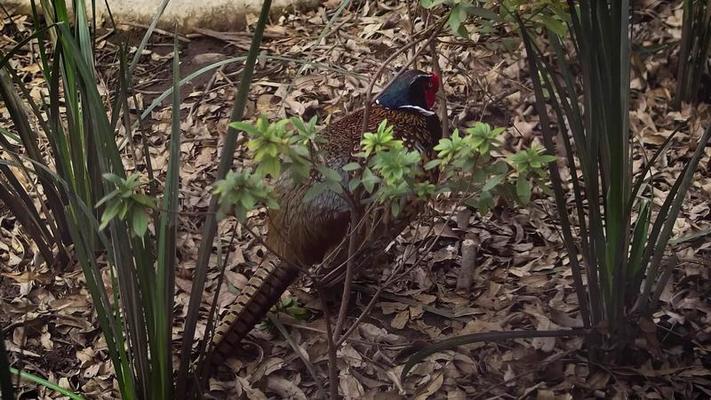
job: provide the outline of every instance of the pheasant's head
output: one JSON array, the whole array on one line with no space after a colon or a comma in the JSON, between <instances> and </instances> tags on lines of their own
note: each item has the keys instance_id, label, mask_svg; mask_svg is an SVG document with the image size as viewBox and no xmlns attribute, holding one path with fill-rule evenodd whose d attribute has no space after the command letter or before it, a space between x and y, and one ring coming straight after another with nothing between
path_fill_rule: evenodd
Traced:
<instances>
[{"instance_id":1,"label":"pheasant's head","mask_svg":"<svg viewBox=\"0 0 711 400\"><path fill-rule=\"evenodd\" d=\"M411 109L426 115L433 115L432 108L435 102L436 96L440 83L440 79L438 75L434 73L429 74L419 70L408 70L400 75L391 85L376 98L376 104L389 109Z\"/></svg>"}]
</instances>

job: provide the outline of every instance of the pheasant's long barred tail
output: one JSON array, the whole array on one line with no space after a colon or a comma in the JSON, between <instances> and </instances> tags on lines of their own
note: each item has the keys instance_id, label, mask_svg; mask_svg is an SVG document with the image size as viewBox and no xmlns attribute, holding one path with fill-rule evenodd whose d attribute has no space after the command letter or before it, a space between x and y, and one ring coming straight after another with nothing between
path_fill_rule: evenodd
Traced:
<instances>
[{"instance_id":1,"label":"pheasant's long barred tail","mask_svg":"<svg viewBox=\"0 0 711 400\"><path fill-rule=\"evenodd\" d=\"M217 366L224 362L229 356L235 354L235 350L255 325L263 319L271 307L278 302L281 295L298 276L298 268L284 262L277 264L266 263L258 268L248 282L241 293L220 322L217 327L213 341L213 348L209 360L210 364Z\"/></svg>"}]
</instances>

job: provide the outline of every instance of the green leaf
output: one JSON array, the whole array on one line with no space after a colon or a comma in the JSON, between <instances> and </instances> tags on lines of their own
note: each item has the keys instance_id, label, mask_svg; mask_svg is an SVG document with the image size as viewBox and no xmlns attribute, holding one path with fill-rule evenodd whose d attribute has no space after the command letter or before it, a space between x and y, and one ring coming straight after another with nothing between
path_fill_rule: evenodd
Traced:
<instances>
[{"instance_id":1,"label":"green leaf","mask_svg":"<svg viewBox=\"0 0 711 400\"><path fill-rule=\"evenodd\" d=\"M628 270L626 274L628 278L632 278L643 271L641 263L642 258L648 239L648 235L651 213L650 200L645 200L641 202L639 214L635 224L633 239L631 244Z\"/></svg>"},{"instance_id":2,"label":"green leaf","mask_svg":"<svg viewBox=\"0 0 711 400\"><path fill-rule=\"evenodd\" d=\"M341 182L331 181L327 181L323 183L327 186L327 188L330 190L336 193L341 194L344 192L343 188L340 183Z\"/></svg>"},{"instance_id":3,"label":"green leaf","mask_svg":"<svg viewBox=\"0 0 711 400\"><path fill-rule=\"evenodd\" d=\"M289 306L285 308L285 312L294 318L298 320L306 320L310 314L310 313L306 308L298 306L299 305L294 304Z\"/></svg>"},{"instance_id":4,"label":"green leaf","mask_svg":"<svg viewBox=\"0 0 711 400\"><path fill-rule=\"evenodd\" d=\"M359 163L355 162L351 162L343 166L342 168L345 172L349 172L357 170L361 168L361 166Z\"/></svg>"},{"instance_id":5,"label":"green leaf","mask_svg":"<svg viewBox=\"0 0 711 400\"><path fill-rule=\"evenodd\" d=\"M118 201L113 202L105 209L101 219L101 223L99 227L99 231L105 229L112 220L118 215L121 210L122 202Z\"/></svg>"},{"instance_id":6,"label":"green leaf","mask_svg":"<svg viewBox=\"0 0 711 400\"><path fill-rule=\"evenodd\" d=\"M452 32L462 37L468 36L466 29L463 24L467 17L467 13L466 8L463 4L458 4L451 9L448 20L448 23Z\"/></svg>"},{"instance_id":7,"label":"green leaf","mask_svg":"<svg viewBox=\"0 0 711 400\"><path fill-rule=\"evenodd\" d=\"M396 217L400 215L401 211L401 206L399 201L393 201L391 204L391 212L394 217Z\"/></svg>"},{"instance_id":8,"label":"green leaf","mask_svg":"<svg viewBox=\"0 0 711 400\"><path fill-rule=\"evenodd\" d=\"M439 166L442 162L442 160L438 159L434 159L429 161L424 165L425 170L431 170Z\"/></svg>"},{"instance_id":9,"label":"green leaf","mask_svg":"<svg viewBox=\"0 0 711 400\"><path fill-rule=\"evenodd\" d=\"M354 179L350 179L348 183L348 189L350 192L354 192L361 184L362 183L360 179L356 178L352 178Z\"/></svg>"},{"instance_id":10,"label":"green leaf","mask_svg":"<svg viewBox=\"0 0 711 400\"><path fill-rule=\"evenodd\" d=\"M486 181L486 182L482 188L483 193L484 192L488 192L495 188L496 187L504 180L505 176L506 175L495 175Z\"/></svg>"},{"instance_id":11,"label":"green leaf","mask_svg":"<svg viewBox=\"0 0 711 400\"><path fill-rule=\"evenodd\" d=\"M469 6L465 5L467 14L472 15L488 20L497 21L502 20L497 13L486 8L473 6Z\"/></svg>"},{"instance_id":12,"label":"green leaf","mask_svg":"<svg viewBox=\"0 0 711 400\"><path fill-rule=\"evenodd\" d=\"M229 124L230 127L234 129L243 131L247 133L252 136L257 136L260 132L258 128L253 124L248 122L240 121L234 121Z\"/></svg>"},{"instance_id":13,"label":"green leaf","mask_svg":"<svg viewBox=\"0 0 711 400\"><path fill-rule=\"evenodd\" d=\"M528 204L530 202L532 191L532 185L529 180L522 177L518 177L516 184L516 194L520 202L524 205Z\"/></svg>"},{"instance_id":14,"label":"green leaf","mask_svg":"<svg viewBox=\"0 0 711 400\"><path fill-rule=\"evenodd\" d=\"M134 232L138 237L143 238L147 230L148 226L149 217L143 210L139 209L135 209L132 213L132 217L131 226Z\"/></svg>"},{"instance_id":15,"label":"green leaf","mask_svg":"<svg viewBox=\"0 0 711 400\"><path fill-rule=\"evenodd\" d=\"M477 206L481 214L487 214L492 207L493 209L494 203L494 199L491 193L486 191L482 191L479 196L479 200Z\"/></svg>"},{"instance_id":16,"label":"green leaf","mask_svg":"<svg viewBox=\"0 0 711 400\"><path fill-rule=\"evenodd\" d=\"M325 181L334 182L341 182L342 178L339 172L331 168L329 168L325 166L319 166L318 169L319 173L327 180Z\"/></svg>"},{"instance_id":17,"label":"green leaf","mask_svg":"<svg viewBox=\"0 0 711 400\"><path fill-rule=\"evenodd\" d=\"M366 168L363 174L362 183L364 187L368 193L372 193L376 184L380 182L380 178L375 175L370 169L371 168Z\"/></svg>"},{"instance_id":18,"label":"green leaf","mask_svg":"<svg viewBox=\"0 0 711 400\"><path fill-rule=\"evenodd\" d=\"M303 132L307 132L307 129L301 117L292 117L290 120L292 124L298 131Z\"/></svg>"},{"instance_id":19,"label":"green leaf","mask_svg":"<svg viewBox=\"0 0 711 400\"><path fill-rule=\"evenodd\" d=\"M32 374L25 371L21 371L14 368L9 368L9 372L13 374L21 377L26 380L40 385L45 387L50 390L58 393L69 398L71 400L83 400L86 399L82 396L65 389L62 387L48 380L37 375Z\"/></svg>"},{"instance_id":20,"label":"green leaf","mask_svg":"<svg viewBox=\"0 0 711 400\"><path fill-rule=\"evenodd\" d=\"M95 208L99 208L100 207L105 203L107 203L119 196L120 192L117 188L98 201L95 207Z\"/></svg>"},{"instance_id":21,"label":"green leaf","mask_svg":"<svg viewBox=\"0 0 711 400\"><path fill-rule=\"evenodd\" d=\"M131 197L135 202L147 208L154 208L155 206L155 199L144 194L140 193L133 193Z\"/></svg>"},{"instance_id":22,"label":"green leaf","mask_svg":"<svg viewBox=\"0 0 711 400\"><path fill-rule=\"evenodd\" d=\"M257 173L263 176L267 176L278 177L280 173L281 169L281 165L278 158L267 158L260 163L257 169Z\"/></svg>"},{"instance_id":23,"label":"green leaf","mask_svg":"<svg viewBox=\"0 0 711 400\"><path fill-rule=\"evenodd\" d=\"M104 179L112 183L116 186L122 186L124 182L124 179L123 179L117 175L112 173L105 173L101 175Z\"/></svg>"},{"instance_id":24,"label":"green leaf","mask_svg":"<svg viewBox=\"0 0 711 400\"><path fill-rule=\"evenodd\" d=\"M12 144L20 144L21 142L21 138L17 135L3 128L0 128L0 135L4 136L13 142L15 142Z\"/></svg>"},{"instance_id":25,"label":"green leaf","mask_svg":"<svg viewBox=\"0 0 711 400\"><path fill-rule=\"evenodd\" d=\"M565 37L567 32L567 28L565 24L561 21L553 17L546 15L540 15L539 18L542 24L548 29L553 32L560 37Z\"/></svg>"}]
</instances>

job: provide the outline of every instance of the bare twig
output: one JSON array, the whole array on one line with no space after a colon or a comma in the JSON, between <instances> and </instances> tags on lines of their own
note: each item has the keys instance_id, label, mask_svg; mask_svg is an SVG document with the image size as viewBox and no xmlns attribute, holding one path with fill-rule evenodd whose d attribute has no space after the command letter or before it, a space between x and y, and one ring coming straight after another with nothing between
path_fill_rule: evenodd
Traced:
<instances>
[{"instance_id":1,"label":"bare twig","mask_svg":"<svg viewBox=\"0 0 711 400\"><path fill-rule=\"evenodd\" d=\"M341 344L348 338L361 322L370 312L378 299L384 290L398 280L402 276L418 266L424 260L424 256L419 256L412 265L401 273L399 271L404 264L404 261L399 264L393 271L388 280L378 287L371 299L364 309L349 328L336 342L337 346ZM438 241L441 236L441 232L435 235L435 236L425 248L422 254L429 254L434 246ZM459 201L452 209L449 215L444 218L446 220L452 219L456 210L463 204L466 198ZM429 236L433 232L434 220L425 236ZM470 187L466 187L466 192L470 191Z\"/></svg>"},{"instance_id":2,"label":"bare twig","mask_svg":"<svg viewBox=\"0 0 711 400\"><path fill-rule=\"evenodd\" d=\"M229 258L229 249L234 244L237 234L237 229L231 229L231 233L230 241L227 246L227 252L224 257L220 271L218 275L216 287L211 303L203 339L199 344L198 359L196 363L200 369L196 381L199 386L205 385L204 379L208 377L204 372L207 365L203 362L207 353L211 350L215 324L214 324L217 314L217 305ZM219 263L220 254L222 256L221 248L218 240L218 250L217 254Z\"/></svg>"},{"instance_id":3,"label":"bare twig","mask_svg":"<svg viewBox=\"0 0 711 400\"><path fill-rule=\"evenodd\" d=\"M192 41L183 35L172 32L166 31L159 28L153 28L153 32L160 35L167 36L173 38L174 36L178 40L185 43L189 43ZM147 30L151 28L149 25L131 22L123 21L117 25L123 25Z\"/></svg>"},{"instance_id":4,"label":"bare twig","mask_svg":"<svg viewBox=\"0 0 711 400\"><path fill-rule=\"evenodd\" d=\"M317 390L319 394L319 398L324 399L326 398L324 388L313 365L308 358L302 347L300 347L286 329L284 325L279 319L272 315L268 315L269 319L279 331L289 344L305 366L311 377L316 385Z\"/></svg>"},{"instance_id":5,"label":"bare twig","mask_svg":"<svg viewBox=\"0 0 711 400\"><path fill-rule=\"evenodd\" d=\"M446 95L444 89L444 82L445 82L439 62L439 55L436 46L436 41L432 40L430 43L430 49L432 60L432 66L433 70L440 78L441 83L439 86L437 95L438 99L438 114L440 119L442 135L444 137L449 137L450 133L449 129L448 113L447 108Z\"/></svg>"},{"instance_id":6,"label":"bare twig","mask_svg":"<svg viewBox=\"0 0 711 400\"><path fill-rule=\"evenodd\" d=\"M353 266L354 260L352 256L356 250L358 234L358 230L351 228L348 250L349 259L346 265L346 273L340 307L337 321L335 329L335 335L340 335L346 317L349 304L351 287L353 276ZM360 219L360 217L357 212L357 208L351 209L351 226L355 227Z\"/></svg>"},{"instance_id":7,"label":"bare twig","mask_svg":"<svg viewBox=\"0 0 711 400\"><path fill-rule=\"evenodd\" d=\"M328 308L325 292L321 288L317 288L319 297L324 314L327 332L326 337L328 349L328 364L329 386L329 392L331 400L338 400L338 385L337 358L337 346L334 340L334 333L331 324L331 317Z\"/></svg>"}]
</instances>

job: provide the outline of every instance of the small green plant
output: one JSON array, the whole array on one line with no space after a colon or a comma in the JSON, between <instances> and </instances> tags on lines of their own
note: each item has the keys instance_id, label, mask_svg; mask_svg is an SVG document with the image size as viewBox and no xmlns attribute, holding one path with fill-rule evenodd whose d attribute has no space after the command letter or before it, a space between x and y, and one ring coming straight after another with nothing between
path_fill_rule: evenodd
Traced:
<instances>
[{"instance_id":1,"label":"small green plant","mask_svg":"<svg viewBox=\"0 0 711 400\"><path fill-rule=\"evenodd\" d=\"M282 168L289 168L295 179L302 179L306 177L309 171L302 168L307 165L307 160L309 156L309 148L305 145L311 141L315 132L315 118L307 124L300 120L296 123L292 120L286 119L271 124L264 118L259 118L254 125L242 122L233 122L230 127L246 132L250 137L247 147L252 153L253 160L258 164L256 173L262 176L279 177ZM297 128L294 132L286 129L291 122Z\"/></svg>"},{"instance_id":2,"label":"small green plant","mask_svg":"<svg viewBox=\"0 0 711 400\"><path fill-rule=\"evenodd\" d=\"M536 144L508 157L507 161L512 165L517 174L515 186L516 188L516 195L519 201L523 204L527 204L530 200L533 187L540 187L549 193L548 188L543 182L548 177L547 168L548 164L556 160L556 157L549 154L545 154L545 148Z\"/></svg>"},{"instance_id":3,"label":"small green plant","mask_svg":"<svg viewBox=\"0 0 711 400\"><path fill-rule=\"evenodd\" d=\"M103 175L106 180L115 185L115 189L102 198L94 207L98 208L105 204L106 206L101 218L99 229L104 230L114 218L129 222L133 232L138 238L143 238L148 228L148 224L150 220L149 211L155 208L156 204L155 200L139 191L141 187L140 175L136 174L132 174L125 178L119 176L111 173L107 173Z\"/></svg>"},{"instance_id":4,"label":"small green plant","mask_svg":"<svg viewBox=\"0 0 711 400\"><path fill-rule=\"evenodd\" d=\"M236 171L230 171L224 179L216 182L213 193L222 199L219 210L220 216L228 214L234 214L242 221L246 220L247 212L255 208L259 204L263 204L271 208L276 208L278 205L273 197L270 189L265 182L263 176L256 172L254 173L248 170L240 170Z\"/></svg>"},{"instance_id":5,"label":"small green plant","mask_svg":"<svg viewBox=\"0 0 711 400\"><path fill-rule=\"evenodd\" d=\"M298 320L305 320L310 314L310 312L299 304L296 298L292 297L287 298L282 300L277 304L277 310L281 311L289 315Z\"/></svg>"}]
</instances>

